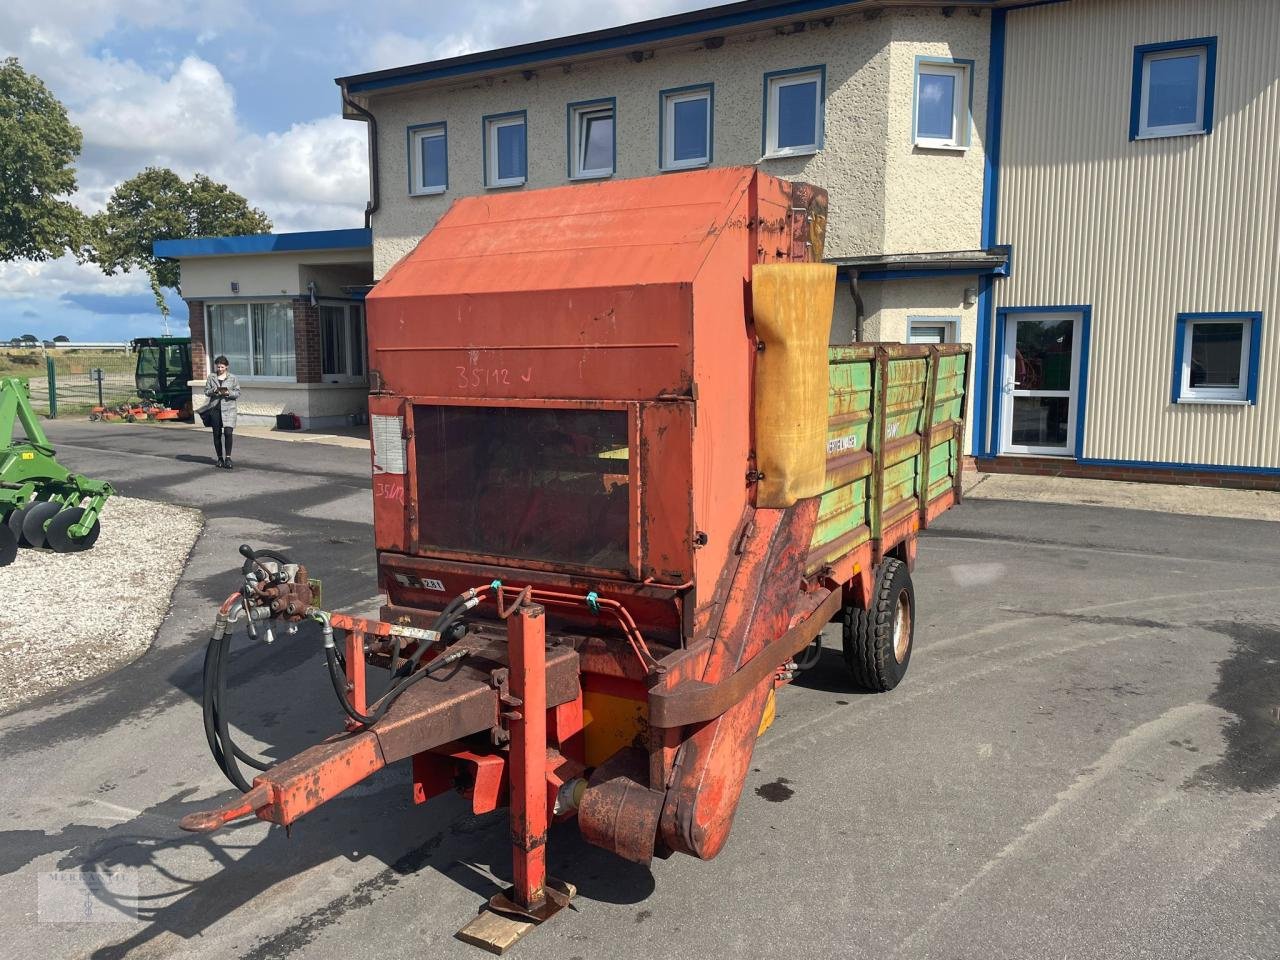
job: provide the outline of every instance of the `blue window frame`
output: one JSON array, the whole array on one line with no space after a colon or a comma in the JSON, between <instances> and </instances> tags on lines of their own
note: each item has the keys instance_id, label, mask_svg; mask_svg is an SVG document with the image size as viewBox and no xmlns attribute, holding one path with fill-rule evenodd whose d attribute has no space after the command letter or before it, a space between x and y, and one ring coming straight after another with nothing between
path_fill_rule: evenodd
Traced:
<instances>
[{"instance_id":1,"label":"blue window frame","mask_svg":"<svg viewBox=\"0 0 1280 960\"><path fill-rule=\"evenodd\" d=\"M1216 313L1184 313L1176 315L1172 399L1174 403L1196 403L1257 404L1263 316L1261 312L1220 312Z\"/></svg>"},{"instance_id":2,"label":"blue window frame","mask_svg":"<svg viewBox=\"0 0 1280 960\"><path fill-rule=\"evenodd\" d=\"M448 169L447 128L444 122L414 125L407 128L409 193L413 195L432 195L445 192L448 188Z\"/></svg>"},{"instance_id":3,"label":"blue window frame","mask_svg":"<svg viewBox=\"0 0 1280 960\"><path fill-rule=\"evenodd\" d=\"M570 179L594 179L612 176L616 171L616 98L603 98L567 104L568 175Z\"/></svg>"},{"instance_id":4,"label":"blue window frame","mask_svg":"<svg viewBox=\"0 0 1280 960\"><path fill-rule=\"evenodd\" d=\"M764 74L762 152L765 158L793 156L815 153L823 147L825 100L825 66L818 65L768 73Z\"/></svg>"},{"instance_id":5,"label":"blue window frame","mask_svg":"<svg viewBox=\"0 0 1280 960\"><path fill-rule=\"evenodd\" d=\"M710 165L713 155L714 84L701 84L660 91L659 166L662 170L690 169Z\"/></svg>"},{"instance_id":6,"label":"blue window frame","mask_svg":"<svg viewBox=\"0 0 1280 960\"><path fill-rule=\"evenodd\" d=\"M1212 129L1215 89L1217 37L1206 37L1174 42L1143 45L1134 49L1131 103L1130 140L1164 137L1208 134Z\"/></svg>"},{"instance_id":7,"label":"blue window frame","mask_svg":"<svg viewBox=\"0 0 1280 960\"><path fill-rule=\"evenodd\" d=\"M913 144L919 147L964 150L970 145L972 90L974 61L970 60L919 56L915 61L915 80L913 92Z\"/></svg>"},{"instance_id":8,"label":"blue window frame","mask_svg":"<svg viewBox=\"0 0 1280 960\"><path fill-rule=\"evenodd\" d=\"M485 186L489 188L519 186L525 184L527 177L527 115L525 110L502 114L486 116L482 119L483 131Z\"/></svg>"}]
</instances>

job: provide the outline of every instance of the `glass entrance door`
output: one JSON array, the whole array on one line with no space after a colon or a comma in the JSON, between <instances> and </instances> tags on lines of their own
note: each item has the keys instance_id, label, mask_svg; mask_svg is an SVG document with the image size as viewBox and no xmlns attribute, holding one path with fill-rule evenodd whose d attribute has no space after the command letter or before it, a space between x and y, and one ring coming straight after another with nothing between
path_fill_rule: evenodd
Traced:
<instances>
[{"instance_id":1,"label":"glass entrance door","mask_svg":"<svg viewBox=\"0 0 1280 960\"><path fill-rule=\"evenodd\" d=\"M1077 313L1013 314L1005 317L1001 418L1001 452L1067 456L1073 454L1076 419L1079 414L1077 394L1081 316Z\"/></svg>"}]
</instances>

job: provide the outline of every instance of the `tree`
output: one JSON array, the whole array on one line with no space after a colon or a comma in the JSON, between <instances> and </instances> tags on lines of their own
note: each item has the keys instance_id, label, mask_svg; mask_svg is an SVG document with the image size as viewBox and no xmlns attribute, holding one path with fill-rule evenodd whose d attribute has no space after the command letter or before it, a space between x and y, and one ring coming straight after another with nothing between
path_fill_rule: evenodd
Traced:
<instances>
[{"instance_id":1,"label":"tree","mask_svg":"<svg viewBox=\"0 0 1280 960\"><path fill-rule=\"evenodd\" d=\"M55 258L78 246L84 225L84 215L65 198L76 189L76 177L72 165L82 146L81 131L69 120L66 110L39 78L27 73L14 56L0 61L0 262L19 259L42 260Z\"/></svg>"},{"instance_id":2,"label":"tree","mask_svg":"<svg viewBox=\"0 0 1280 960\"><path fill-rule=\"evenodd\" d=\"M155 240L269 233L273 224L263 211L250 206L245 198L201 173L186 181L169 169L149 167L115 188L104 212L95 215L90 221L87 259L97 264L107 275L138 268L147 273L161 314L169 314L161 288L166 287L180 291L179 263L154 257L151 247Z\"/></svg>"},{"instance_id":3,"label":"tree","mask_svg":"<svg viewBox=\"0 0 1280 960\"><path fill-rule=\"evenodd\" d=\"M66 343L70 342L70 338L65 335L57 335L53 337L53 342L58 343Z\"/></svg>"}]
</instances>

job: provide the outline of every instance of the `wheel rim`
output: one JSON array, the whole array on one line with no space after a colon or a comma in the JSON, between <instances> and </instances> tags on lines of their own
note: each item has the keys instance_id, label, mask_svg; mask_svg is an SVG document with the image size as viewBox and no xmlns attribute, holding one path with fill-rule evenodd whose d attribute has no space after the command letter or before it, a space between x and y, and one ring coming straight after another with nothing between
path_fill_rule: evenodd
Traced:
<instances>
[{"instance_id":1,"label":"wheel rim","mask_svg":"<svg viewBox=\"0 0 1280 960\"><path fill-rule=\"evenodd\" d=\"M893 637L893 645L895 660L900 664L905 660L909 651L911 639L911 617L910 600L907 590L901 590L898 596L894 620Z\"/></svg>"}]
</instances>

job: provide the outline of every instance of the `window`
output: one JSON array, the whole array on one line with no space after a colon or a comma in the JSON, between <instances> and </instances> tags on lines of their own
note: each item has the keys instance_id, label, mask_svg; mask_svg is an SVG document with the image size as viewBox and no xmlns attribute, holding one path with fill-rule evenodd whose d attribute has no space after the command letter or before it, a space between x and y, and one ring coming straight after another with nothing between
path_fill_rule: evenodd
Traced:
<instances>
[{"instance_id":1,"label":"window","mask_svg":"<svg viewBox=\"0 0 1280 960\"><path fill-rule=\"evenodd\" d=\"M958 323L958 318L948 317L909 317L907 343L939 344L956 342L956 331Z\"/></svg>"},{"instance_id":2,"label":"window","mask_svg":"<svg viewBox=\"0 0 1280 960\"><path fill-rule=\"evenodd\" d=\"M811 154L821 148L823 137L823 113L825 74L825 67L812 67L766 74L764 82L765 120L763 153L766 158Z\"/></svg>"},{"instance_id":3,"label":"window","mask_svg":"<svg viewBox=\"0 0 1280 960\"><path fill-rule=\"evenodd\" d=\"M1262 313L1179 314L1176 327L1173 402L1178 403L1256 403L1261 339Z\"/></svg>"},{"instance_id":4,"label":"window","mask_svg":"<svg viewBox=\"0 0 1280 960\"><path fill-rule=\"evenodd\" d=\"M615 122L616 104L613 98L595 101L569 104L568 111L569 178L574 179L586 179L612 176L616 171L615 143Z\"/></svg>"},{"instance_id":5,"label":"window","mask_svg":"<svg viewBox=\"0 0 1280 960\"><path fill-rule=\"evenodd\" d=\"M660 126L660 168L664 170L687 169L709 165L712 155L712 123L714 95L713 85L666 89L659 94L662 114Z\"/></svg>"},{"instance_id":6,"label":"window","mask_svg":"<svg viewBox=\"0 0 1280 960\"><path fill-rule=\"evenodd\" d=\"M1131 102L1130 140L1149 138L1205 134L1212 129L1216 60L1216 36L1178 42L1146 45L1135 48Z\"/></svg>"},{"instance_id":7,"label":"window","mask_svg":"<svg viewBox=\"0 0 1280 960\"><path fill-rule=\"evenodd\" d=\"M232 373L249 378L294 379L296 375L294 329L292 305L286 302L212 304L208 306L208 354L211 359L219 355L227 355Z\"/></svg>"},{"instance_id":8,"label":"window","mask_svg":"<svg viewBox=\"0 0 1280 960\"><path fill-rule=\"evenodd\" d=\"M914 96L913 141L917 147L966 150L969 143L972 61L917 58Z\"/></svg>"},{"instance_id":9,"label":"window","mask_svg":"<svg viewBox=\"0 0 1280 960\"><path fill-rule=\"evenodd\" d=\"M526 112L519 112L483 118L484 140L485 186L491 188L524 185L527 177L527 137Z\"/></svg>"},{"instance_id":10,"label":"window","mask_svg":"<svg viewBox=\"0 0 1280 960\"><path fill-rule=\"evenodd\" d=\"M409 153L409 194L414 195L431 195L446 192L448 185L447 143L446 125L441 123L408 127Z\"/></svg>"},{"instance_id":11,"label":"window","mask_svg":"<svg viewBox=\"0 0 1280 960\"><path fill-rule=\"evenodd\" d=\"M365 362L366 340L362 306L353 304L347 305L321 304L319 308L322 372L325 382L335 382L363 379L365 375Z\"/></svg>"}]
</instances>

